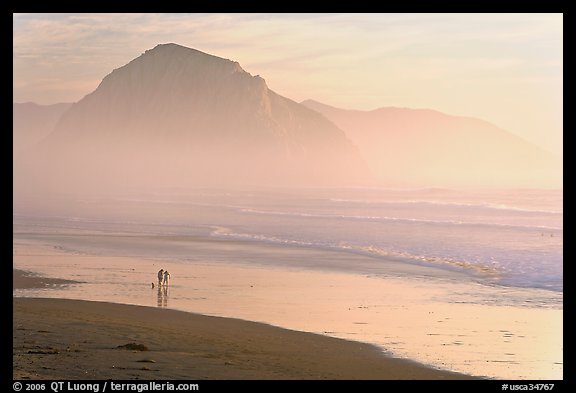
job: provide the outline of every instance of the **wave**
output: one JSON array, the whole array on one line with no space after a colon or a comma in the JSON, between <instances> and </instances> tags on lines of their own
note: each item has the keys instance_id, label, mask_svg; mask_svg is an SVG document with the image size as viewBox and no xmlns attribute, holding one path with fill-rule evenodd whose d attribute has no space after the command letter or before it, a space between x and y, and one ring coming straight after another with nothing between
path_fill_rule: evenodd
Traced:
<instances>
[{"instance_id":1,"label":"wave","mask_svg":"<svg viewBox=\"0 0 576 393\"><path fill-rule=\"evenodd\" d=\"M317 247L331 247L326 244L324 245L319 243L285 239L278 238L278 237L262 235L247 234L235 233L230 229L225 227L215 226L211 234L209 235L216 237L223 237L256 241L278 244L284 244L310 247L308 246Z\"/></svg>"},{"instance_id":2,"label":"wave","mask_svg":"<svg viewBox=\"0 0 576 393\"><path fill-rule=\"evenodd\" d=\"M492 223L476 222L456 220L438 220L413 218L382 216L348 215L338 215L313 213L293 212L270 211L245 208L237 208L241 212L249 214L269 215L278 216L286 216L312 218L329 219L354 220L366 221L385 222L423 223L424 224L455 225L482 227L490 227L544 230L564 230L560 227L556 227L540 225L525 225L498 223Z\"/></svg>"},{"instance_id":3,"label":"wave","mask_svg":"<svg viewBox=\"0 0 576 393\"><path fill-rule=\"evenodd\" d=\"M341 187L332 187L332 189L339 189L361 191L380 191L398 193L404 193L408 192L413 193L453 193L460 192L456 189L454 189L439 187L418 187L414 188L398 187L372 186L343 186Z\"/></svg>"},{"instance_id":4,"label":"wave","mask_svg":"<svg viewBox=\"0 0 576 393\"><path fill-rule=\"evenodd\" d=\"M414 200L392 201L371 200L359 199L353 199L331 198L328 200L333 203L361 204L368 205L379 205L393 207L412 207L416 205L420 205L424 207L431 207L435 206L446 207L463 208L486 209L491 210L519 212L550 215L562 215L563 211L552 210L532 209L523 207L519 207L502 204L482 203L473 203L434 201Z\"/></svg>"},{"instance_id":5,"label":"wave","mask_svg":"<svg viewBox=\"0 0 576 393\"><path fill-rule=\"evenodd\" d=\"M511 265L510 261L504 260L500 261L491 256L486 256L486 260L469 259L455 257L434 255L433 252L427 255L423 255L408 251L388 248L384 246L364 245L335 241L309 241L290 239L270 235L258 234L239 233L232 229L214 225L210 235L217 238L232 239L242 241L318 249L351 253L379 259L466 273L481 280L487 285L500 285L513 287L537 288L559 292L563 292L563 282L561 272L549 271L544 276L541 274L543 266L530 263L526 261L519 265L515 263ZM528 269L519 269L522 265Z\"/></svg>"},{"instance_id":6,"label":"wave","mask_svg":"<svg viewBox=\"0 0 576 393\"><path fill-rule=\"evenodd\" d=\"M454 270L464 270L474 274L497 279L501 278L501 273L496 267L478 263L443 257L417 255L405 251L391 250L373 246L362 246L343 243L322 243L279 238L279 237L255 234L238 233L229 228L216 226L212 232L211 236L223 238L232 238L234 239L286 245L317 248L342 251L374 257L399 261L426 266L432 266Z\"/></svg>"},{"instance_id":7,"label":"wave","mask_svg":"<svg viewBox=\"0 0 576 393\"><path fill-rule=\"evenodd\" d=\"M420 200L407 200L389 201L362 199L329 198L327 201L333 203L372 205L382 206L386 207L411 208L420 206L425 208L438 207L490 210L526 213L531 214L560 216L563 215L563 211L553 210L534 209L523 207L511 206L506 204L486 203L473 203ZM179 205L215 208L243 209L242 206L231 205L224 203L215 203L186 200L160 199L123 198L117 198L116 201L169 205Z\"/></svg>"}]
</instances>

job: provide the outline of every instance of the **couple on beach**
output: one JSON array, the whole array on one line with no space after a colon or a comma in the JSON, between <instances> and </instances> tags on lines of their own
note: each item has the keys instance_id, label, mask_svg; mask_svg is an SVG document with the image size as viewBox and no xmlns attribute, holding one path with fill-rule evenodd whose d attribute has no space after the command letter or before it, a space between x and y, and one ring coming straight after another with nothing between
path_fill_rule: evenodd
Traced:
<instances>
[{"instance_id":1,"label":"couple on beach","mask_svg":"<svg viewBox=\"0 0 576 393\"><path fill-rule=\"evenodd\" d=\"M158 273L158 285L159 287L163 285L166 286L168 286L170 278L170 274L167 270L161 269L160 270Z\"/></svg>"}]
</instances>

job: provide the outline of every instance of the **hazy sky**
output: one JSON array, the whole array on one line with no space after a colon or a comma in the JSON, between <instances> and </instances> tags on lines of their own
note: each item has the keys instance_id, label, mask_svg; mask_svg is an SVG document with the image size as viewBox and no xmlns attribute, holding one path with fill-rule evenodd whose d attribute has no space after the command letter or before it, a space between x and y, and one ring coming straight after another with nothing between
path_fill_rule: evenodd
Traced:
<instances>
[{"instance_id":1,"label":"hazy sky","mask_svg":"<svg viewBox=\"0 0 576 393\"><path fill-rule=\"evenodd\" d=\"M13 20L13 102L35 102L45 104L77 101L96 88L103 77L159 43L173 42L236 61L248 72L261 75L272 90L297 101L310 98L339 107L368 110L386 106L435 109L449 114L480 117L561 155L562 146L563 82L563 14L15 14Z\"/></svg>"}]
</instances>

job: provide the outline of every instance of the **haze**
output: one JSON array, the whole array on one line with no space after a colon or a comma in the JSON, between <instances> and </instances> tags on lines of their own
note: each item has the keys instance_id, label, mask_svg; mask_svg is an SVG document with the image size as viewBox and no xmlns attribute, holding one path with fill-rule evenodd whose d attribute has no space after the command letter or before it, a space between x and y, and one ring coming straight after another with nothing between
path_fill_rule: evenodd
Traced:
<instances>
[{"instance_id":1,"label":"haze","mask_svg":"<svg viewBox=\"0 0 576 393\"><path fill-rule=\"evenodd\" d=\"M434 109L448 114L481 118L558 154L562 154L563 15L557 14L15 14L13 30L14 102L34 102L42 104L77 101L96 88L101 79L113 69L125 64L143 51L163 42L174 42L238 62L250 73L263 75L271 89L298 102L309 99L344 108L370 110L385 106Z\"/></svg>"},{"instance_id":2,"label":"haze","mask_svg":"<svg viewBox=\"0 0 576 393\"><path fill-rule=\"evenodd\" d=\"M84 378L184 377L206 379L324 378L315 365L326 366L328 378L419 379L410 368L386 362L389 355L419 362L440 380L449 377L441 369L492 379L560 379L563 375L562 315L563 311L562 14L177 14L14 14L13 181L13 258L14 274L14 326L27 326L27 331L14 330L13 378L68 379L80 374ZM332 367L333 356L312 362L308 350L325 346L314 336L304 350L270 345L285 340L258 328L237 336L238 327L228 317L286 328L285 335L301 339L297 330L349 340L377 345L373 353L360 350L385 372L371 375L344 349L347 375ZM159 324L140 324L161 315L132 304L226 317L185 324L180 314ZM134 374L138 353L118 350L133 338L150 349L157 361ZM125 315L138 315L136 336ZM160 268L170 272L170 280L156 281ZM49 336L43 329L50 311ZM126 303L126 314L112 303ZM42 340L51 347L27 345ZM170 328L178 324L185 336ZM223 339L214 344L213 332Z\"/></svg>"}]
</instances>

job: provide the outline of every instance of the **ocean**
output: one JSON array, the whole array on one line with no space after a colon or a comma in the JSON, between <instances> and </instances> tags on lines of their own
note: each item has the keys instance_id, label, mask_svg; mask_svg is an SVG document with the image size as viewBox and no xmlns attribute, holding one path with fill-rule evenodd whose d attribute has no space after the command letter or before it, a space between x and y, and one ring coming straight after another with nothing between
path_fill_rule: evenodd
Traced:
<instances>
[{"instance_id":1,"label":"ocean","mask_svg":"<svg viewBox=\"0 0 576 393\"><path fill-rule=\"evenodd\" d=\"M563 209L562 192L557 190L476 190L462 191L433 188L408 190L351 188L347 189L283 190L254 192L201 190L187 193L173 192L157 193L138 198L88 199L76 201L81 206L71 210L86 214L74 216L64 214L49 216L20 214L15 210L15 224L34 221L38 227L50 226L175 236L200 236L249 242L259 242L333 250L367 255L375 258L371 271L377 270L378 259L392 259L402 262L464 272L478 280L498 285L543 289L563 292ZM189 253L180 254L175 250L146 250L154 257L189 257ZM332 268L362 271L365 266L338 266ZM82 206L91 204L98 210L106 210L99 216ZM142 254L142 250L130 250L132 254ZM307 267L317 268L311 261Z\"/></svg>"},{"instance_id":2,"label":"ocean","mask_svg":"<svg viewBox=\"0 0 576 393\"><path fill-rule=\"evenodd\" d=\"M172 307L181 310L260 321L284 327L375 343L397 355L448 369L497 378L557 378L562 376L563 240L563 196L561 190L460 190L448 189L326 188L322 189L164 190L133 195L77 197L64 203L46 199L39 201L19 200L13 207L14 245L33 239L68 254L90 256L90 266L60 258L47 258L44 265L23 255L18 260L18 267L50 275L94 283L88 291L83 285L60 292L19 291L18 296L56 296ZM147 293L158 267L170 267L173 283L169 297ZM98 256L128 257L137 262L129 266L98 260Z\"/></svg>"}]
</instances>

